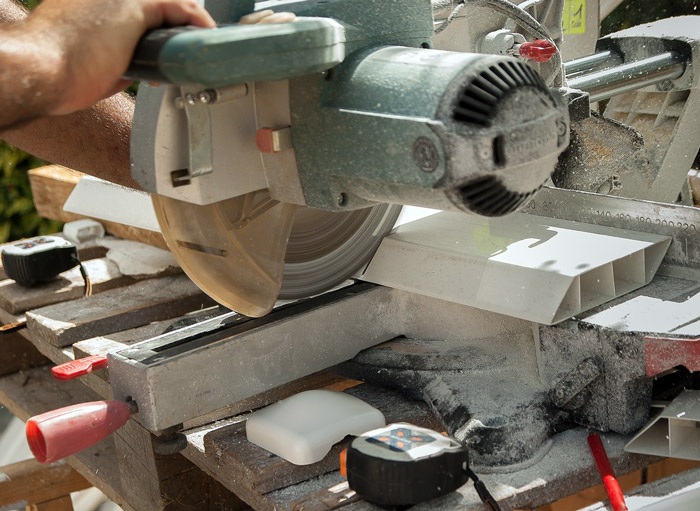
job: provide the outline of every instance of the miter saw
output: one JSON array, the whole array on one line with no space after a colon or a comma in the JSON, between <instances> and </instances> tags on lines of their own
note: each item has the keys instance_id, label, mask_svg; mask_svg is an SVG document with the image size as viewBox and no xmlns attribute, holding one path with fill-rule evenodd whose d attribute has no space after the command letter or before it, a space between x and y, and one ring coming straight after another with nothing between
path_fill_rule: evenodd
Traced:
<instances>
[{"instance_id":1,"label":"miter saw","mask_svg":"<svg viewBox=\"0 0 700 511\"><path fill-rule=\"evenodd\" d=\"M695 209L634 200L689 201L687 174L700 142L691 124L697 121L700 48L696 17L666 20L601 38L592 54L561 64L563 1L449 0L436 1L310 0L262 2L206 2L222 27L215 29L176 28L154 31L138 47L130 75L163 85L139 87L132 137L132 174L152 196L163 235L184 270L206 293L235 311L109 354L110 380L115 396L138 407L137 419L152 432L162 432L233 402L353 357L361 350L395 338L389 349L368 351L343 370L353 376L377 380L429 401L449 432L469 443L478 464L507 465L533 458L558 424L568 421L625 434L643 425L652 395L638 336L607 343L573 324L546 328L648 283L663 260L667 273L682 266L685 278L700 279L700 244L692 234L700 228ZM402 203L447 211L386 237L368 269L366 264L395 223ZM550 240L568 240L567 231L577 242L573 255L594 251L601 261L574 264L571 246L565 256L547 253ZM288 23L247 23L246 15L268 9L295 15ZM305 298L327 291L360 272L363 282L271 310L278 298ZM638 247L606 258L606 250L618 243ZM182 387L183 374L197 375L196 385ZM590 106L608 98L605 117ZM544 312L547 299L560 291L560 301ZM614 409L608 409L608 395L618 396ZM445 374L429 375L438 366Z\"/></svg>"},{"instance_id":2,"label":"miter saw","mask_svg":"<svg viewBox=\"0 0 700 511\"><path fill-rule=\"evenodd\" d=\"M138 94L132 141L132 174L145 190L155 194L156 211L168 245L191 278L219 302L249 316L261 316L271 309L277 298L309 297L340 283L363 266L395 222L400 203L493 216L515 211L548 179L569 139L567 103L524 61L510 57L432 49L433 7L428 0L391 2L325 1L266 2L254 7L292 12L298 17L291 23L224 26L216 30L175 29L156 32L144 40L136 56L139 76L175 85L156 87L143 86Z\"/></svg>"}]
</instances>

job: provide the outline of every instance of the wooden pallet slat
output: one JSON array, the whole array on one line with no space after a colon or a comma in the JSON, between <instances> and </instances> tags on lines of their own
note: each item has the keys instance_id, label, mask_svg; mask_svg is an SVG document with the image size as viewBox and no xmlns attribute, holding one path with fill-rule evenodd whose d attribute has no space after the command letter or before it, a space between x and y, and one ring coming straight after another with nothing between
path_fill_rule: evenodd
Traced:
<instances>
[{"instance_id":1,"label":"wooden pallet slat","mask_svg":"<svg viewBox=\"0 0 700 511\"><path fill-rule=\"evenodd\" d=\"M50 360L43 356L27 339L16 332L0 335L0 376L2 376L31 368L49 364Z\"/></svg>"},{"instance_id":2,"label":"wooden pallet slat","mask_svg":"<svg viewBox=\"0 0 700 511\"><path fill-rule=\"evenodd\" d=\"M64 462L59 462L49 465L43 465L34 459L30 459L0 468L0 507L15 504L21 504L20 507L30 504L37 504L63 497L68 495L72 492L78 491L92 486L86 479Z\"/></svg>"},{"instance_id":3,"label":"wooden pallet slat","mask_svg":"<svg viewBox=\"0 0 700 511\"><path fill-rule=\"evenodd\" d=\"M30 170L28 174L37 211L40 216L64 222L80 219L85 217L64 211L63 206L73 189L85 174L57 165L51 165ZM137 228L113 222L99 220L107 232L124 239L128 239L137 241L161 248L167 249L164 239L160 233Z\"/></svg>"},{"instance_id":4,"label":"wooden pallet slat","mask_svg":"<svg viewBox=\"0 0 700 511\"><path fill-rule=\"evenodd\" d=\"M20 314L26 311L58 303L81 298L84 292L84 282L78 266L61 274L54 279L43 284L28 287L20 285L11 280L0 281L0 307L12 314ZM137 280L132 276L122 275L117 266L106 258L99 258L86 261L83 264L92 285L93 293L98 293L130 284Z\"/></svg>"},{"instance_id":5,"label":"wooden pallet slat","mask_svg":"<svg viewBox=\"0 0 700 511\"><path fill-rule=\"evenodd\" d=\"M216 303L203 293L184 275L178 275L147 280L78 300L56 304L31 311L27 313L28 330L35 342L45 342L55 346L64 347L85 339L145 325L155 321L176 317L191 311L208 307Z\"/></svg>"}]
</instances>

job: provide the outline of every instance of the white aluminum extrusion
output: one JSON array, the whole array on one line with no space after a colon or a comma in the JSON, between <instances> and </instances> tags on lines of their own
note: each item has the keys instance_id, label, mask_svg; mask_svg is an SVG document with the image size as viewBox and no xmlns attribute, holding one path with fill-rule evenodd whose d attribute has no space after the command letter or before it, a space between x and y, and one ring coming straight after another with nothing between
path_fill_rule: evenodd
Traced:
<instances>
[{"instance_id":1,"label":"white aluminum extrusion","mask_svg":"<svg viewBox=\"0 0 700 511\"><path fill-rule=\"evenodd\" d=\"M94 218L118 223L160 233L160 228L156 218L150 194L122 186L91 176L84 176L77 184L64 204L64 211Z\"/></svg>"},{"instance_id":2,"label":"white aluminum extrusion","mask_svg":"<svg viewBox=\"0 0 700 511\"><path fill-rule=\"evenodd\" d=\"M487 218L443 212L402 226L384 239L374 258L361 278L367 281L544 324L555 324L649 283L657 270L670 243L669 237L517 213L503 218Z\"/></svg>"},{"instance_id":3,"label":"white aluminum extrusion","mask_svg":"<svg viewBox=\"0 0 700 511\"><path fill-rule=\"evenodd\" d=\"M665 407L649 424L639 431L625 447L625 451L629 452L694 460L700 460L700 391L685 390Z\"/></svg>"}]
</instances>

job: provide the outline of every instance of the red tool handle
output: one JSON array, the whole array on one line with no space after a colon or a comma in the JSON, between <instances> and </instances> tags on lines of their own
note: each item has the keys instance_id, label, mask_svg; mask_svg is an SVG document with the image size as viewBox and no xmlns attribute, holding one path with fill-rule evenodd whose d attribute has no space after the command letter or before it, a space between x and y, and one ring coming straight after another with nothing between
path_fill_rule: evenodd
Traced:
<instances>
[{"instance_id":1,"label":"red tool handle","mask_svg":"<svg viewBox=\"0 0 700 511\"><path fill-rule=\"evenodd\" d=\"M588 442L599 472L604 484L607 493L614 511L625 511L628 509L626 505L622 491L616 478L605 450L599 435L595 433L588 435Z\"/></svg>"},{"instance_id":2,"label":"red tool handle","mask_svg":"<svg viewBox=\"0 0 700 511\"><path fill-rule=\"evenodd\" d=\"M526 42L521 44L518 50L520 55L523 57L529 58L536 62L541 63L547 62L555 55L557 50L555 45L550 41L542 39L539 39L532 42Z\"/></svg>"},{"instance_id":3,"label":"red tool handle","mask_svg":"<svg viewBox=\"0 0 700 511\"><path fill-rule=\"evenodd\" d=\"M59 380L70 380L82 376L91 372L94 370L107 367L108 363L107 357L103 355L93 355L81 359L77 359L66 363L55 366L51 370L54 377Z\"/></svg>"},{"instance_id":4,"label":"red tool handle","mask_svg":"<svg viewBox=\"0 0 700 511\"><path fill-rule=\"evenodd\" d=\"M111 400L92 402L74 405L55 410L30 418L26 425L26 435L30 449L38 461L42 463L50 463L79 452L105 438L125 424L129 418L131 411L128 405L122 401Z\"/></svg>"}]
</instances>

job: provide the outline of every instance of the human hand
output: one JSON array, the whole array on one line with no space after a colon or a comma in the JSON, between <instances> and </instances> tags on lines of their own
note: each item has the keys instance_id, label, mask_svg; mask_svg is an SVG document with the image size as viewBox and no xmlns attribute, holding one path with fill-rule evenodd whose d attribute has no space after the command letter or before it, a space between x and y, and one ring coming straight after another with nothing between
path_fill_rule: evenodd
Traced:
<instances>
[{"instance_id":1,"label":"human hand","mask_svg":"<svg viewBox=\"0 0 700 511\"><path fill-rule=\"evenodd\" d=\"M57 115L70 113L87 107L100 100L116 93L128 86L129 82L121 78L128 66L138 41L146 30L162 26L193 25L203 27L216 27L215 22L207 12L193 0L44 0L27 19L23 35L34 42L41 41L47 45L47 58L54 61L47 64L60 70L54 85L56 100L48 113Z\"/></svg>"}]
</instances>

